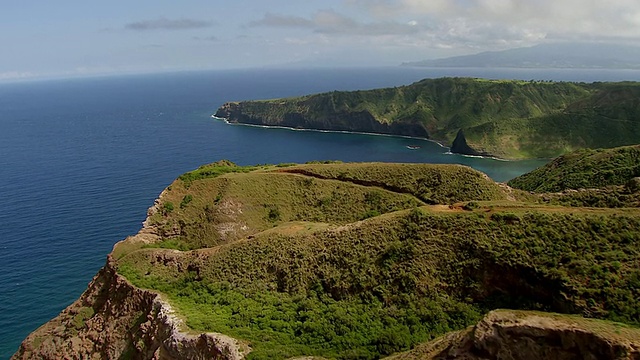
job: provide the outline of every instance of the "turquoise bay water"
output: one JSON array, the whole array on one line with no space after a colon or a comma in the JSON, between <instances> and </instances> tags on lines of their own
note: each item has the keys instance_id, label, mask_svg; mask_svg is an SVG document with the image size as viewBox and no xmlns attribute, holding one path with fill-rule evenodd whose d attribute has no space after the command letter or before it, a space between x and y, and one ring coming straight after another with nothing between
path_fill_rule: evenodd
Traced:
<instances>
[{"instance_id":1,"label":"turquoise bay water","mask_svg":"<svg viewBox=\"0 0 640 360\"><path fill-rule=\"evenodd\" d=\"M0 271L0 359L8 359L26 335L51 318L78 297L104 261L113 244L138 230L149 206L164 187L180 174L205 163L227 159L242 165L320 160L456 163L465 164L485 172L498 181L504 181L541 165L544 161L509 162L445 154L447 149L429 141L381 136L299 131L228 125L209 117L224 101L281 97L326 91L363 89L406 84L428 77L453 76L591 81L598 80L639 80L640 72L611 72L469 69L436 69L387 68L383 69L303 70L256 70L169 74L39 82L0 85ZM409 150L405 145L420 145L421 149Z\"/></svg>"}]
</instances>

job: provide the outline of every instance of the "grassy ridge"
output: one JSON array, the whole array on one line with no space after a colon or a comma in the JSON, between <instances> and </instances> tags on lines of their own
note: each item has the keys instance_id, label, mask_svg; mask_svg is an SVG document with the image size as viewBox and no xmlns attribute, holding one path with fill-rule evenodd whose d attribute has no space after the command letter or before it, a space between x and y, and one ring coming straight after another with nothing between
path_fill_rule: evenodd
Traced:
<instances>
[{"instance_id":1,"label":"grassy ridge","mask_svg":"<svg viewBox=\"0 0 640 360\"><path fill-rule=\"evenodd\" d=\"M151 223L157 226L164 237L171 239L171 244L180 244L180 249L194 249L214 246L248 236L253 233L271 228L281 223L300 220L344 224L389 212L416 206L423 203L409 195L395 193L382 189L366 187L334 180L323 180L303 177L296 175L271 172L254 172L252 173L236 173L191 183L188 187L180 180L173 184L163 199L163 211L158 213L151 218ZM186 205L184 199L190 199Z\"/></svg>"},{"instance_id":2,"label":"grassy ridge","mask_svg":"<svg viewBox=\"0 0 640 360\"><path fill-rule=\"evenodd\" d=\"M609 149L581 150L556 158L551 162L537 169L509 181L509 185L515 188L535 192L557 192L569 189L581 189L598 188L615 185L626 185L632 178L640 176L640 146L628 146Z\"/></svg>"},{"instance_id":3,"label":"grassy ridge","mask_svg":"<svg viewBox=\"0 0 640 360\"><path fill-rule=\"evenodd\" d=\"M361 163L357 164L346 164L304 165L285 169L281 171L302 173L306 175L378 186L397 192L410 194L429 204L449 204L462 201L479 200L502 200L506 198L504 191L494 182L489 179L485 174L465 166L455 165L409 164L396 164Z\"/></svg>"},{"instance_id":4,"label":"grassy ridge","mask_svg":"<svg viewBox=\"0 0 640 360\"><path fill-rule=\"evenodd\" d=\"M185 250L216 246L290 221L307 221L319 223L345 224L390 212L410 208L428 203L448 204L460 201L479 200L501 200L507 198L501 188L483 174L467 167L455 165L399 164L313 164L293 166L259 166L241 167L229 162L219 162L203 166L178 178L163 195L160 210L150 217L150 222L166 240L156 246Z\"/></svg>"},{"instance_id":5,"label":"grassy ridge","mask_svg":"<svg viewBox=\"0 0 640 360\"><path fill-rule=\"evenodd\" d=\"M621 208L640 208L640 187L633 186L610 186L598 189L582 189L578 191L565 191L561 193L546 193L538 195L538 202L543 203L557 205L577 207Z\"/></svg>"},{"instance_id":6,"label":"grassy ridge","mask_svg":"<svg viewBox=\"0 0 640 360\"><path fill-rule=\"evenodd\" d=\"M462 78L425 79L407 86L364 91L334 92L283 99L229 103L220 108L217 115L231 121L308 128L365 131L428 137L451 145L459 130L463 129L468 145L479 153L486 153L508 158L552 157L573 150L588 147L610 147L635 144L640 136L640 85L636 83L580 83L521 81L497 81Z\"/></svg>"}]
</instances>

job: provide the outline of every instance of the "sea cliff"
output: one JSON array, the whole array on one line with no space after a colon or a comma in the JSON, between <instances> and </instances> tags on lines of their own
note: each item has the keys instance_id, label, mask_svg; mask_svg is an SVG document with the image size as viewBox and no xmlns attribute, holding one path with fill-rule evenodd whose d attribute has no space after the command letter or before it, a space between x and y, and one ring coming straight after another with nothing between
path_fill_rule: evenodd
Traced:
<instances>
[{"instance_id":1,"label":"sea cliff","mask_svg":"<svg viewBox=\"0 0 640 360\"><path fill-rule=\"evenodd\" d=\"M111 256L106 264L97 274L81 297L56 317L32 333L25 339L11 359L148 359L167 360L190 359L215 359L234 360L243 358L241 345L236 340L222 334L208 333L194 334L190 333L171 306L156 293L134 287L124 278L117 273Z\"/></svg>"},{"instance_id":2,"label":"sea cliff","mask_svg":"<svg viewBox=\"0 0 640 360\"><path fill-rule=\"evenodd\" d=\"M425 127L417 123L403 122L383 123L377 120L375 116L366 110L355 112L342 111L325 117L321 116L315 117L300 113L290 112L283 113L282 116L274 115L279 112L278 103L261 103L256 107L246 102L230 102L222 105L214 115L219 118L223 118L232 123L271 126L277 126L302 129L337 131L358 132L429 138L429 133Z\"/></svg>"},{"instance_id":3,"label":"sea cliff","mask_svg":"<svg viewBox=\"0 0 640 360\"><path fill-rule=\"evenodd\" d=\"M106 264L94 277L79 299L66 308L56 317L43 325L28 336L11 359L45 359L49 360L70 359L150 359L159 360L204 359L235 360L242 359L247 347L234 339L222 334L212 333L194 333L189 330L181 318L161 295L155 292L135 287L124 277L117 272L117 262L112 253L108 255ZM148 243L157 240L156 230L145 221L145 225L137 235L128 238L121 243ZM149 214L156 213L159 199L154 206L149 209Z\"/></svg>"},{"instance_id":4,"label":"sea cliff","mask_svg":"<svg viewBox=\"0 0 640 360\"><path fill-rule=\"evenodd\" d=\"M554 157L576 149L610 147L636 144L640 138L640 84L628 82L618 83L577 83L538 81L505 81L463 78L444 78L440 79L426 79L407 86L361 91L339 91L281 99L227 102L218 109L215 116L234 123L310 129L363 132L421 137L451 146L452 152L471 155L483 155L511 159Z\"/></svg>"}]
</instances>

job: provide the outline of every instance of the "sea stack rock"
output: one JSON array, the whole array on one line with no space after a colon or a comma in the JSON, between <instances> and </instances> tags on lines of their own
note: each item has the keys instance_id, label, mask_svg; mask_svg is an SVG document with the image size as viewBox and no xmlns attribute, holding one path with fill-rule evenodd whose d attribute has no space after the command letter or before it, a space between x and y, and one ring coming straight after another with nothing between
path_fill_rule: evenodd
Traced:
<instances>
[{"instance_id":1,"label":"sea stack rock","mask_svg":"<svg viewBox=\"0 0 640 360\"><path fill-rule=\"evenodd\" d=\"M451 152L466 155L474 155L478 156L483 154L470 147L467 143L464 133L462 129L460 129L457 134L452 144L451 148Z\"/></svg>"}]
</instances>

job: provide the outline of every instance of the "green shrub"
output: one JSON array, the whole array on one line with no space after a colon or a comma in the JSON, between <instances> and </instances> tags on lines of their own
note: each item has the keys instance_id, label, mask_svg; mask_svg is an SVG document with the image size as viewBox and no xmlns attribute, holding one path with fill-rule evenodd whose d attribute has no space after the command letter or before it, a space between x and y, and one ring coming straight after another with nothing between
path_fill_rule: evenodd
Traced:
<instances>
[{"instance_id":1,"label":"green shrub","mask_svg":"<svg viewBox=\"0 0 640 360\"><path fill-rule=\"evenodd\" d=\"M171 202L168 201L163 204L163 213L166 215L170 214L174 209L174 204Z\"/></svg>"},{"instance_id":2,"label":"green shrub","mask_svg":"<svg viewBox=\"0 0 640 360\"><path fill-rule=\"evenodd\" d=\"M381 215L379 211L373 209L367 211L360 216L360 219L364 220L365 219L378 216Z\"/></svg>"},{"instance_id":3,"label":"green shrub","mask_svg":"<svg viewBox=\"0 0 640 360\"><path fill-rule=\"evenodd\" d=\"M468 211L472 211L479 208L480 206L477 202L471 201L469 202L468 202L463 205L463 209Z\"/></svg>"},{"instance_id":4,"label":"green shrub","mask_svg":"<svg viewBox=\"0 0 640 360\"><path fill-rule=\"evenodd\" d=\"M180 208L182 209L186 208L187 205L193 200L193 196L189 194L188 194L184 196L180 204Z\"/></svg>"},{"instance_id":5,"label":"green shrub","mask_svg":"<svg viewBox=\"0 0 640 360\"><path fill-rule=\"evenodd\" d=\"M280 211L277 207L273 206L275 207L270 207L268 211L267 218L268 220L273 222L277 221L281 219L281 215Z\"/></svg>"}]
</instances>

